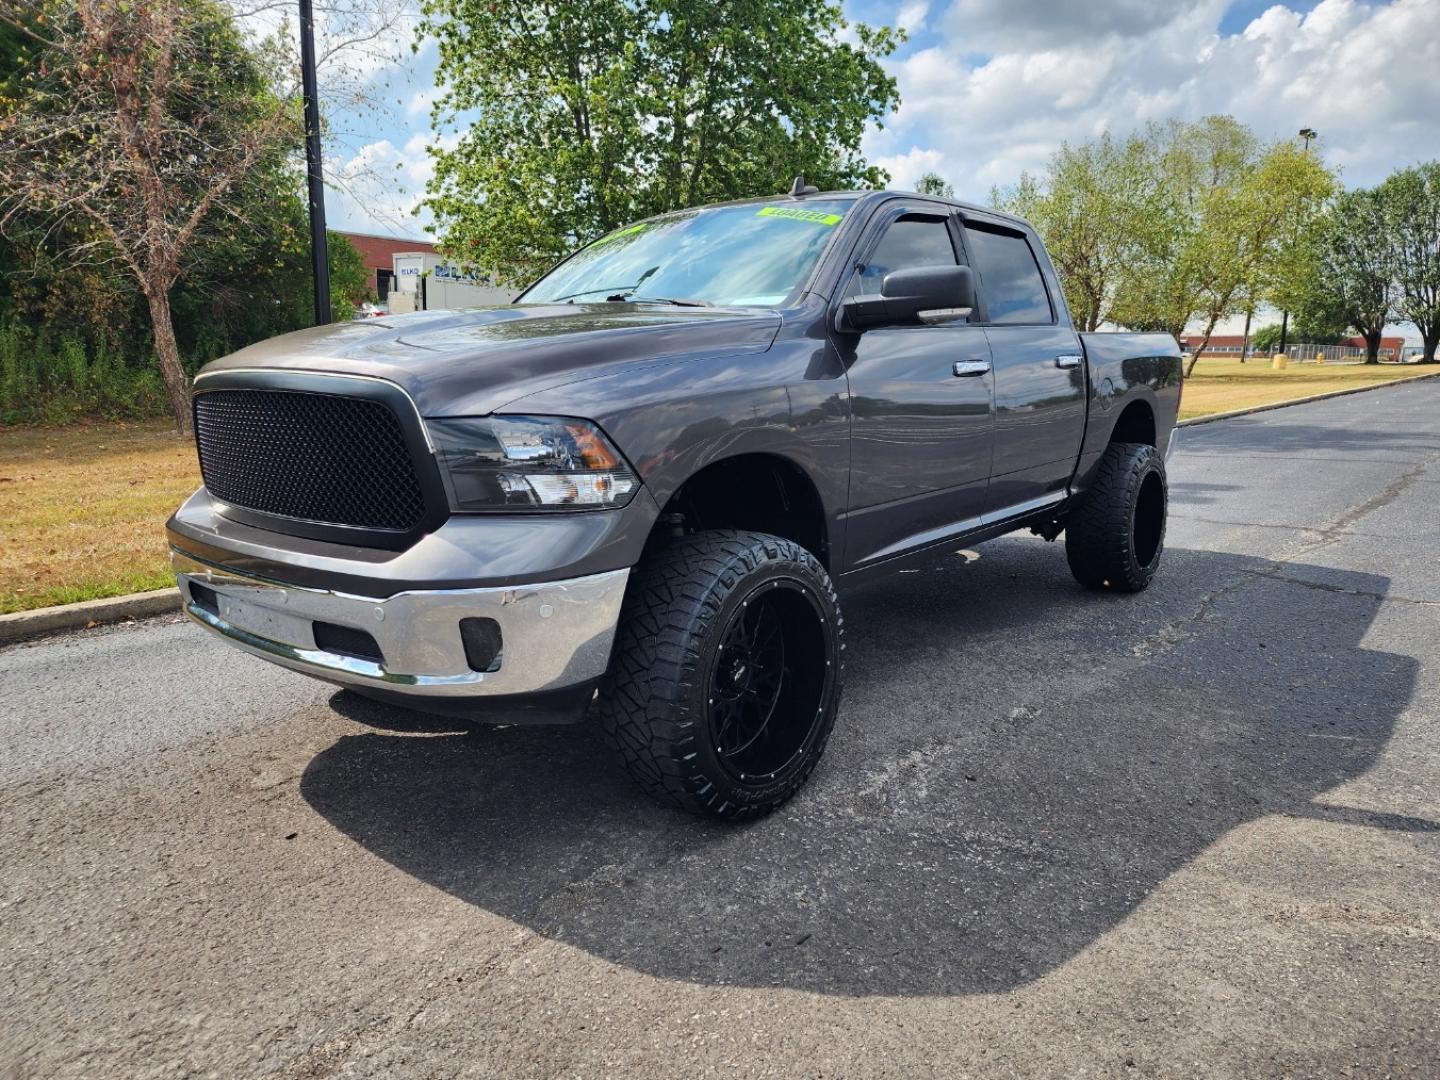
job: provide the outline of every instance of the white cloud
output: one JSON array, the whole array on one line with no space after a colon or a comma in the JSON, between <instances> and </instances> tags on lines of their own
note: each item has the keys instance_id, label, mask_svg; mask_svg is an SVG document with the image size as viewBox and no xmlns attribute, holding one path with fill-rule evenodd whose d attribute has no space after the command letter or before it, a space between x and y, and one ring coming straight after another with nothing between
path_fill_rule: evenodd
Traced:
<instances>
[{"instance_id":1,"label":"white cloud","mask_svg":"<svg viewBox=\"0 0 1440 1080\"><path fill-rule=\"evenodd\" d=\"M436 134L427 130L414 131L399 147L388 139L380 139L362 146L327 170L331 226L338 229L418 238L432 219L420 206L427 183L433 175L433 161L427 150L431 145L453 150L459 140L459 134Z\"/></svg>"},{"instance_id":2,"label":"white cloud","mask_svg":"<svg viewBox=\"0 0 1440 1080\"><path fill-rule=\"evenodd\" d=\"M912 147L903 154L886 156L875 159L875 163L886 170L891 176L889 187L901 190L914 190L916 183L925 173L939 170L943 164L943 155L937 150Z\"/></svg>"},{"instance_id":3,"label":"white cloud","mask_svg":"<svg viewBox=\"0 0 1440 1080\"><path fill-rule=\"evenodd\" d=\"M408 120L422 119L428 121L432 107L442 92L437 86L428 89L420 90L413 93L405 106L405 115Z\"/></svg>"},{"instance_id":4,"label":"white cloud","mask_svg":"<svg viewBox=\"0 0 1440 1080\"><path fill-rule=\"evenodd\" d=\"M925 0L909 3L901 8L896 18L896 23L910 33L915 33L924 28L929 9L929 3Z\"/></svg>"},{"instance_id":5,"label":"white cloud","mask_svg":"<svg viewBox=\"0 0 1440 1080\"><path fill-rule=\"evenodd\" d=\"M1129 132L1152 120L1230 112L1268 138L1290 137L1303 125L1320 130L1322 151L1351 184L1373 184L1397 166L1440 155L1440 1L1399 0L1377 7L1351 0L1325 0L1306 15L1276 4L1235 35L1217 31L1227 0L1124 0L1112 4L1019 0L956 0L936 19L939 40L891 62L904 102L895 117L866 137L866 153L892 172L897 188L931 167L943 174L963 196L984 200L991 185L1012 183L1023 170L1039 170L1062 141L1090 138L1104 131Z\"/></svg>"}]
</instances>

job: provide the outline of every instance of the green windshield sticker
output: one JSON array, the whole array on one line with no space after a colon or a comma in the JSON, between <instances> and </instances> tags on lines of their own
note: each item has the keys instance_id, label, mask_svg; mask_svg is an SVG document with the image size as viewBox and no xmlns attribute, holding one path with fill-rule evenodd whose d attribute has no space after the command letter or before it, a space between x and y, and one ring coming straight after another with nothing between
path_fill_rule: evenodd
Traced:
<instances>
[{"instance_id":1,"label":"green windshield sticker","mask_svg":"<svg viewBox=\"0 0 1440 1080\"><path fill-rule=\"evenodd\" d=\"M592 244L592 248L611 243L620 239L646 231L654 226L655 222L643 222L624 228L603 236Z\"/></svg>"},{"instance_id":2,"label":"green windshield sticker","mask_svg":"<svg viewBox=\"0 0 1440 1080\"><path fill-rule=\"evenodd\" d=\"M768 217L777 217L805 221L827 226L835 226L843 220L842 215L805 209L772 206L763 208L759 211L757 216Z\"/></svg>"}]
</instances>

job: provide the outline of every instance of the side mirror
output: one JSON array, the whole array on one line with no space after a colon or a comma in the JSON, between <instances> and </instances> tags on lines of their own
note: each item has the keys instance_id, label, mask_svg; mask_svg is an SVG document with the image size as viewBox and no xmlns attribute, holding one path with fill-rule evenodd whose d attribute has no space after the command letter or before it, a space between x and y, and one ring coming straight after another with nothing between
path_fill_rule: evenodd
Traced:
<instances>
[{"instance_id":1,"label":"side mirror","mask_svg":"<svg viewBox=\"0 0 1440 1080\"><path fill-rule=\"evenodd\" d=\"M884 277L880 294L858 295L842 302L837 312L835 328L840 333L859 333L882 326L938 325L966 318L972 313L975 303L974 275L969 267L957 266L908 268L894 271Z\"/></svg>"}]
</instances>

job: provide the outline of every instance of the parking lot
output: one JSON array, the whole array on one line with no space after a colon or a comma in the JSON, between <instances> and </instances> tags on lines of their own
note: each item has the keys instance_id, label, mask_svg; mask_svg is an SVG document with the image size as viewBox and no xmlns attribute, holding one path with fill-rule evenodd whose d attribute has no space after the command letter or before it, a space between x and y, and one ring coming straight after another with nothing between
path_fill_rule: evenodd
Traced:
<instances>
[{"instance_id":1,"label":"parking lot","mask_svg":"<svg viewBox=\"0 0 1440 1080\"><path fill-rule=\"evenodd\" d=\"M0 650L0 1077L157 1077L1331 1075L1435 1076L1440 1046L1440 379L1184 429L1171 467L1172 515L1164 569L1149 592L1130 598L1086 594L1072 582L1060 547L1017 536L847 595L849 682L832 744L811 785L776 816L743 828L713 825L657 808L632 789L587 727L476 729L388 709L240 655L175 617L44 640Z\"/></svg>"}]
</instances>

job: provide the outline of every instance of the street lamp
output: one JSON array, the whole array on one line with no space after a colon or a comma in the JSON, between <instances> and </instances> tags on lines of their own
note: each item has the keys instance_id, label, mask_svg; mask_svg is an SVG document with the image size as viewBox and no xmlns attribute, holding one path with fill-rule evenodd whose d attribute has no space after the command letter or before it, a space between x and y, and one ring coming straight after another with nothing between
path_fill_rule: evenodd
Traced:
<instances>
[{"instance_id":1,"label":"street lamp","mask_svg":"<svg viewBox=\"0 0 1440 1080\"><path fill-rule=\"evenodd\" d=\"M332 322L328 266L328 247L325 216L320 124L313 28L312 0L299 0L301 58L307 167L309 214L316 326Z\"/></svg>"},{"instance_id":2,"label":"street lamp","mask_svg":"<svg viewBox=\"0 0 1440 1080\"><path fill-rule=\"evenodd\" d=\"M1308 127L1302 127L1297 133L1304 143L1304 149L1307 153L1312 140L1318 139L1318 134L1315 129ZM1288 337L1288 309L1282 312L1282 328L1279 349L1280 353L1284 354L1286 350Z\"/></svg>"}]
</instances>

